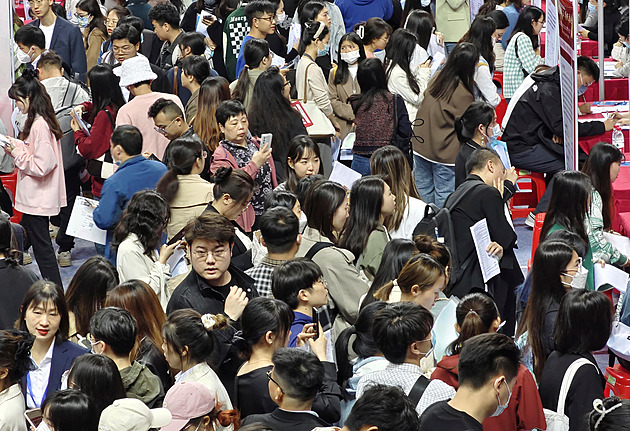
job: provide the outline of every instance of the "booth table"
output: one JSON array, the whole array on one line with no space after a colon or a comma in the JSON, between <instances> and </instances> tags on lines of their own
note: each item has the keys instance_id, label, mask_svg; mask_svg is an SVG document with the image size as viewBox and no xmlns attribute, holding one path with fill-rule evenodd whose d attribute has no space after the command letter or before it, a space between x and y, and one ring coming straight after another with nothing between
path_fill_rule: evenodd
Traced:
<instances>
[{"instance_id":1,"label":"booth table","mask_svg":"<svg viewBox=\"0 0 630 431\"><path fill-rule=\"evenodd\" d=\"M612 185L614 197L615 213L612 229L622 233L627 236L630 235L630 163L624 161L624 165L622 165L617 179ZM627 161L629 158L629 153L625 154Z\"/></svg>"}]
</instances>

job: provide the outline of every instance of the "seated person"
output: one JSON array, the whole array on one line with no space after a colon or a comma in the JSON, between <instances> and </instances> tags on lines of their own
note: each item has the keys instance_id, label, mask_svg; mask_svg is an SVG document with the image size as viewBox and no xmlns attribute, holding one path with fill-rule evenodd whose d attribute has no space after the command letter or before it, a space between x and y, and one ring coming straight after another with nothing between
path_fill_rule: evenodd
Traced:
<instances>
[{"instance_id":1,"label":"seated person","mask_svg":"<svg viewBox=\"0 0 630 431\"><path fill-rule=\"evenodd\" d=\"M106 307L96 312L90 321L90 341L94 353L105 355L114 361L120 373L127 397L140 399L150 408L161 407L165 395L159 378L154 374L143 364L136 361L132 362L130 358L136 342L137 324L136 319L126 310L115 307Z\"/></svg>"},{"instance_id":2,"label":"seated person","mask_svg":"<svg viewBox=\"0 0 630 431\"><path fill-rule=\"evenodd\" d=\"M629 19L627 14L626 14L616 28L617 35L619 36L619 40L614 45L610 56L617 61L613 75L616 77L628 77L630 65L630 44L628 36L629 34Z\"/></svg>"},{"instance_id":3,"label":"seated person","mask_svg":"<svg viewBox=\"0 0 630 431\"><path fill-rule=\"evenodd\" d=\"M427 408L436 402L451 399L455 394L455 390L444 382L437 380L429 381L423 374L423 370L420 365L421 360L432 354L433 348L431 338L431 331L433 324L433 317L430 311L414 303L401 302L389 305L378 313L374 320L372 334L378 349L390 363L384 370L378 371L365 375L359 382L357 389L357 401L361 398L369 387L378 384L398 386L409 396L413 390L415 396L412 400L419 415ZM424 391L417 389L424 384Z\"/></svg>"},{"instance_id":4,"label":"seated person","mask_svg":"<svg viewBox=\"0 0 630 431\"><path fill-rule=\"evenodd\" d=\"M344 424L342 431L363 431L367 430L374 431L385 430L408 431L417 431L419 427L418 417L414 406L402 390L396 386L374 385L365 391L362 398L356 402Z\"/></svg>"},{"instance_id":5,"label":"seated person","mask_svg":"<svg viewBox=\"0 0 630 431\"><path fill-rule=\"evenodd\" d=\"M476 336L466 341L461 351L458 362L459 376L459 387L454 397L449 401L438 402L429 407L420 418L420 431L433 431L437 429L442 431L483 430L482 424L486 418L500 415L508 406L517 377L520 361L520 351L511 338L502 334L488 333Z\"/></svg>"},{"instance_id":6,"label":"seated person","mask_svg":"<svg viewBox=\"0 0 630 431\"><path fill-rule=\"evenodd\" d=\"M243 421L243 425L261 423L276 431L310 431L317 427L325 427L330 425L321 419L312 409L313 402L324 379L324 366L314 354L300 349L282 348L274 352L272 357L273 367L268 373L269 384L268 388L271 399L279 406L272 413L250 415Z\"/></svg>"},{"instance_id":7,"label":"seated person","mask_svg":"<svg viewBox=\"0 0 630 431\"><path fill-rule=\"evenodd\" d=\"M313 315L317 313L316 309L327 304L328 293L322 272L318 265L309 258L297 258L280 265L273 273L272 289L274 297L288 304L294 312L294 319L291 327L288 347L296 347L298 335L302 332L304 326L314 322Z\"/></svg>"},{"instance_id":8,"label":"seated person","mask_svg":"<svg viewBox=\"0 0 630 431\"><path fill-rule=\"evenodd\" d=\"M502 123L503 131L502 138L507 144L512 164L518 168L552 175L564 169L563 127L561 103L560 78L559 65L529 76L521 85L511 100ZM577 63L577 73L578 95L582 95L599 77L599 67L590 57L580 56ZM613 129L615 119L610 118L605 121L579 122L578 127L578 137L597 135ZM585 155L580 148L580 158L585 160ZM584 109L590 109L590 105L586 104Z\"/></svg>"},{"instance_id":9,"label":"seated person","mask_svg":"<svg viewBox=\"0 0 630 431\"><path fill-rule=\"evenodd\" d=\"M247 270L246 273L254 279L256 289L261 296L271 297L272 291L272 276L276 268L288 261L294 258L298 250L301 239L299 232L299 220L292 211L287 208L281 207L267 209L260 218L261 243L267 249L267 253L263 258L261 263Z\"/></svg>"}]
</instances>

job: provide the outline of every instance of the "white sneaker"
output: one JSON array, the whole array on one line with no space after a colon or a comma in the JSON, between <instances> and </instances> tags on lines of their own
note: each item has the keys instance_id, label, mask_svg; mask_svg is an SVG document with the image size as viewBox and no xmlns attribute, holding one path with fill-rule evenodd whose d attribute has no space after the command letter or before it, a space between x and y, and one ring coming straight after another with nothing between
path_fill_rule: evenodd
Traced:
<instances>
[{"instance_id":1,"label":"white sneaker","mask_svg":"<svg viewBox=\"0 0 630 431\"><path fill-rule=\"evenodd\" d=\"M31 263L32 263L33 260L31 254L27 252L24 252L23 255L23 265L27 265Z\"/></svg>"},{"instance_id":2,"label":"white sneaker","mask_svg":"<svg viewBox=\"0 0 630 431\"><path fill-rule=\"evenodd\" d=\"M525 221L526 226L527 226L533 229L535 225L535 216L533 212L530 212L527 217Z\"/></svg>"},{"instance_id":3,"label":"white sneaker","mask_svg":"<svg viewBox=\"0 0 630 431\"><path fill-rule=\"evenodd\" d=\"M71 254L70 250L65 252L59 252L57 255L57 260L60 267L70 267L72 264L71 258Z\"/></svg>"}]
</instances>

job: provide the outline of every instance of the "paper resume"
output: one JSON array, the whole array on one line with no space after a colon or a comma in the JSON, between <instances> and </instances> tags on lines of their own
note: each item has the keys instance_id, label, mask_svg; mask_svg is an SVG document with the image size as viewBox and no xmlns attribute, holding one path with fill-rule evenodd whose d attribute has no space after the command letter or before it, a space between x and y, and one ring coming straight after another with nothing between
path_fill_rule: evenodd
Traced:
<instances>
[{"instance_id":1,"label":"paper resume","mask_svg":"<svg viewBox=\"0 0 630 431\"><path fill-rule=\"evenodd\" d=\"M594 283L596 289L605 284L608 284L612 286L618 291L625 294L630 275L622 270L612 265L607 264L602 268L601 264L595 262L594 267Z\"/></svg>"},{"instance_id":2,"label":"paper resume","mask_svg":"<svg viewBox=\"0 0 630 431\"><path fill-rule=\"evenodd\" d=\"M186 254L185 250L179 249L175 249L173 253L166 263L169 265L170 269L171 277L175 277L182 274L189 272L185 258Z\"/></svg>"},{"instance_id":3,"label":"paper resume","mask_svg":"<svg viewBox=\"0 0 630 431\"><path fill-rule=\"evenodd\" d=\"M81 196L77 196L75 201L66 232L69 235L99 244L106 245L106 231L101 229L96 226L93 220L93 214L94 210L98 205L98 201L86 198Z\"/></svg>"},{"instance_id":4,"label":"paper resume","mask_svg":"<svg viewBox=\"0 0 630 431\"><path fill-rule=\"evenodd\" d=\"M486 250L491 241L486 218L484 218L470 227L471 233L476 250L484 282L485 284L492 278L500 273L499 261L494 257L489 255Z\"/></svg>"},{"instance_id":5,"label":"paper resume","mask_svg":"<svg viewBox=\"0 0 630 431\"><path fill-rule=\"evenodd\" d=\"M613 234L604 231L604 238L609 242L623 254L630 257L630 239L625 236Z\"/></svg>"},{"instance_id":6,"label":"paper resume","mask_svg":"<svg viewBox=\"0 0 630 431\"><path fill-rule=\"evenodd\" d=\"M340 162L335 162L329 180L340 184L350 190L355 181L363 176L359 173L346 166Z\"/></svg>"}]
</instances>

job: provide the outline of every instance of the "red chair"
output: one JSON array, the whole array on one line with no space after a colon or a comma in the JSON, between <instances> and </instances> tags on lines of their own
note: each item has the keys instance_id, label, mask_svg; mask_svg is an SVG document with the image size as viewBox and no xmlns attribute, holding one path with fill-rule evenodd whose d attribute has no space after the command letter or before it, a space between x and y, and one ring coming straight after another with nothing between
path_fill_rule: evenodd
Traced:
<instances>
[{"instance_id":1,"label":"red chair","mask_svg":"<svg viewBox=\"0 0 630 431\"><path fill-rule=\"evenodd\" d=\"M516 181L519 189L510 201L510 208L514 218L520 218L527 217L533 211L546 190L546 187L543 174L523 170L519 170L519 175Z\"/></svg>"},{"instance_id":2,"label":"red chair","mask_svg":"<svg viewBox=\"0 0 630 431\"><path fill-rule=\"evenodd\" d=\"M540 236L546 213L540 213L536 215L532 238L532 246L531 257L528 261L528 272L533 262L534 255L540 240Z\"/></svg>"},{"instance_id":3,"label":"red chair","mask_svg":"<svg viewBox=\"0 0 630 431\"><path fill-rule=\"evenodd\" d=\"M606 383L604 393L604 397L616 396L622 399L630 399L630 372L619 364L617 364L612 367L607 367L605 375Z\"/></svg>"},{"instance_id":4,"label":"red chair","mask_svg":"<svg viewBox=\"0 0 630 431\"><path fill-rule=\"evenodd\" d=\"M496 116L496 120L497 124L501 125L502 123L508 107L508 104L505 98L501 95L500 96L501 100L500 102L495 109Z\"/></svg>"},{"instance_id":5,"label":"red chair","mask_svg":"<svg viewBox=\"0 0 630 431\"><path fill-rule=\"evenodd\" d=\"M502 72L494 71L493 78L492 76L493 81L498 83L498 85L499 83L502 90L503 85L503 74Z\"/></svg>"},{"instance_id":6,"label":"red chair","mask_svg":"<svg viewBox=\"0 0 630 431\"><path fill-rule=\"evenodd\" d=\"M0 178L5 189L9 195L14 206L15 203L15 197L17 181L17 167L12 174L0 175ZM14 223L19 223L22 217L22 213L18 212L13 206L13 211L14 215L9 219Z\"/></svg>"}]
</instances>

